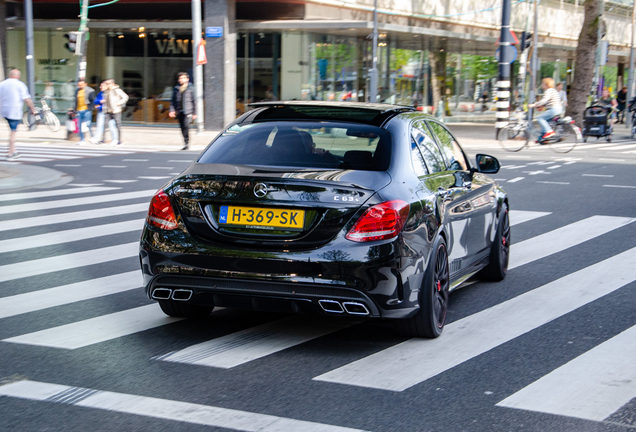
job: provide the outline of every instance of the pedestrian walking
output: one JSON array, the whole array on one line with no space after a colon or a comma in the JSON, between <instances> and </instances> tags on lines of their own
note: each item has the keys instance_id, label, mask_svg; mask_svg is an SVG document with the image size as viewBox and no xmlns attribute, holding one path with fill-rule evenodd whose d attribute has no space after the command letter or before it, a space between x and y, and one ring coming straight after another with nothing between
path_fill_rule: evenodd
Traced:
<instances>
[{"instance_id":1,"label":"pedestrian walking","mask_svg":"<svg viewBox=\"0 0 636 432\"><path fill-rule=\"evenodd\" d=\"M102 110L105 110L104 121L106 122L110 122L110 120L114 120L117 133L117 138L113 137L113 139L110 143L110 145L122 145L121 122L122 111L128 99L128 95L117 85L113 79L105 80L107 88L104 94L104 101L102 106Z\"/></svg>"},{"instance_id":2,"label":"pedestrian walking","mask_svg":"<svg viewBox=\"0 0 636 432\"><path fill-rule=\"evenodd\" d=\"M104 95L107 89L107 84L104 80L100 85L100 91L96 96L94 102L94 106L96 110L96 131L90 141L94 144L103 144L105 128ZM114 120L109 120L108 125L111 135L111 141L118 141L116 126Z\"/></svg>"},{"instance_id":3,"label":"pedestrian walking","mask_svg":"<svg viewBox=\"0 0 636 432\"><path fill-rule=\"evenodd\" d=\"M0 114L6 119L9 124L10 129L9 148L8 155L6 160L10 161L19 159L20 155L15 149L15 141L18 124L22 123L23 111L23 104L26 103L33 114L35 114L35 108L27 87L23 82L19 81L21 74L18 69L14 69L9 72L9 77L0 84L0 100L1 110Z\"/></svg>"},{"instance_id":4,"label":"pedestrian walking","mask_svg":"<svg viewBox=\"0 0 636 432\"><path fill-rule=\"evenodd\" d=\"M617 93L616 100L618 106L618 110L617 114L618 118L618 123L624 123L624 114L627 96L627 86L623 86L621 90Z\"/></svg>"},{"instance_id":5,"label":"pedestrian walking","mask_svg":"<svg viewBox=\"0 0 636 432\"><path fill-rule=\"evenodd\" d=\"M184 140L184 146L182 150L189 150L189 127L193 119L196 119L194 97L194 90L189 81L189 74L185 72L179 72L177 76L178 84L174 87L173 91L171 104L169 110L169 116L172 118L177 118L179 122Z\"/></svg>"},{"instance_id":6,"label":"pedestrian walking","mask_svg":"<svg viewBox=\"0 0 636 432\"><path fill-rule=\"evenodd\" d=\"M563 114L565 114L565 109L568 105L568 102L567 93L563 88L563 83L559 82L556 87L556 89L559 95L563 108Z\"/></svg>"},{"instance_id":7,"label":"pedestrian walking","mask_svg":"<svg viewBox=\"0 0 636 432\"><path fill-rule=\"evenodd\" d=\"M86 145L85 134L90 133L93 111L93 105L95 98L95 93L93 89L87 85L85 79L79 79L77 86L77 89L75 97L75 115L78 120L79 124L78 124L80 139L79 145Z\"/></svg>"}]
</instances>

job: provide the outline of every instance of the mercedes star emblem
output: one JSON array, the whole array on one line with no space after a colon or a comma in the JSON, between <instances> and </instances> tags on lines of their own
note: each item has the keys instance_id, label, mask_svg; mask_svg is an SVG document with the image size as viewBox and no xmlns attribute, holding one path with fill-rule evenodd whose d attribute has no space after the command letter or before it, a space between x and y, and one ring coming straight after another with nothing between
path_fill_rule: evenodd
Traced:
<instances>
[{"instance_id":1,"label":"mercedes star emblem","mask_svg":"<svg viewBox=\"0 0 636 432\"><path fill-rule=\"evenodd\" d=\"M268 188L266 184L262 183L257 183L254 188L254 195L259 198L261 198L265 196L268 192Z\"/></svg>"}]
</instances>

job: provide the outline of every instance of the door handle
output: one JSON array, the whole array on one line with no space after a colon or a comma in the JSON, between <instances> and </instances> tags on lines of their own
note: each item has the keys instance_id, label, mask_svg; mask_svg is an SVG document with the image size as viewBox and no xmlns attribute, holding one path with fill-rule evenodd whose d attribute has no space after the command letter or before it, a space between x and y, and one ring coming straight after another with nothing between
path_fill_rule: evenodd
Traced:
<instances>
[{"instance_id":1,"label":"door handle","mask_svg":"<svg viewBox=\"0 0 636 432\"><path fill-rule=\"evenodd\" d=\"M447 190L441 187L438 187L438 192L439 196L443 198L443 201L451 201L452 199L452 190Z\"/></svg>"}]
</instances>

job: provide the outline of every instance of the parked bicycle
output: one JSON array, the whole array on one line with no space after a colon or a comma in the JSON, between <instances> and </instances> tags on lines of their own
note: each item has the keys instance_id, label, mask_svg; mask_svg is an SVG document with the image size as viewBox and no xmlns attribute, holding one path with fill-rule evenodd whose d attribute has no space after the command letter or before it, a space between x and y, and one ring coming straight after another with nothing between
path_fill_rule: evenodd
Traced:
<instances>
[{"instance_id":1,"label":"parked bicycle","mask_svg":"<svg viewBox=\"0 0 636 432\"><path fill-rule=\"evenodd\" d=\"M567 153L573 150L582 137L580 129L574 124L574 120L568 116L562 118L558 116L547 121L556 134L544 140L540 138L542 134L538 124L534 121L530 122L527 119L527 114L522 111L518 110L513 115L510 123L499 131L498 136L499 143L506 151L517 152L529 145L531 141L541 145L547 145L552 150L558 153Z\"/></svg>"},{"instance_id":2,"label":"parked bicycle","mask_svg":"<svg viewBox=\"0 0 636 432\"><path fill-rule=\"evenodd\" d=\"M39 124L45 124L53 132L57 132L60 128L60 122L57 116L52 111L46 99L52 99L48 96L44 96L40 101L41 107L35 106L35 114L33 114L29 111L25 112L23 116L23 123L31 130L35 128Z\"/></svg>"}]
</instances>

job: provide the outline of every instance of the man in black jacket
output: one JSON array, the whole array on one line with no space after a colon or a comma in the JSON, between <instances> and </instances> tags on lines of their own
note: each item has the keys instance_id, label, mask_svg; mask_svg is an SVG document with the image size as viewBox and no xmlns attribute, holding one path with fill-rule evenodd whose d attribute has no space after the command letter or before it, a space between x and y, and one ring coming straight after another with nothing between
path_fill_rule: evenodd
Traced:
<instances>
[{"instance_id":1,"label":"man in black jacket","mask_svg":"<svg viewBox=\"0 0 636 432\"><path fill-rule=\"evenodd\" d=\"M182 150L188 150L189 146L189 127L192 120L196 119L194 99L194 92L193 87L189 82L189 75L185 72L180 72L178 75L178 85L174 87L173 92L169 115L170 117L178 119L185 144Z\"/></svg>"}]
</instances>

